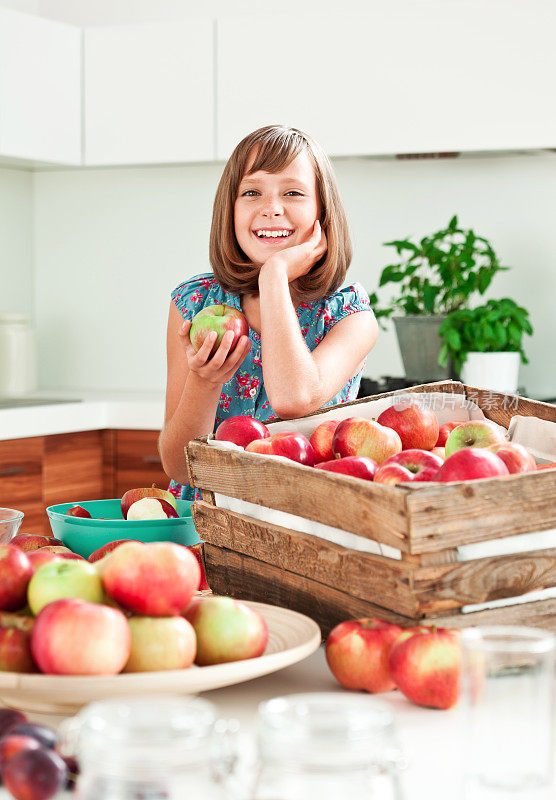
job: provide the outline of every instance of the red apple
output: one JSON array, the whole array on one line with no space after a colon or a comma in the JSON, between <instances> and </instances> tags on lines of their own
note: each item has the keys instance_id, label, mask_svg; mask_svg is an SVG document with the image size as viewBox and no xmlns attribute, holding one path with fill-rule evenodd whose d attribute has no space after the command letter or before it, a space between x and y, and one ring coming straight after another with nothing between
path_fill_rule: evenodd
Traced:
<instances>
[{"instance_id":1,"label":"red apple","mask_svg":"<svg viewBox=\"0 0 556 800\"><path fill-rule=\"evenodd\" d=\"M107 675L119 673L125 665L130 655L131 637L129 625L125 615L115 608L74 598L64 598L52 602L42 609L35 621L31 639L32 654L37 665L42 672L50 674L81 675Z\"/></svg>"},{"instance_id":2,"label":"red apple","mask_svg":"<svg viewBox=\"0 0 556 800\"><path fill-rule=\"evenodd\" d=\"M31 652L30 643L34 620L29 617L19 617L15 614L0 614L0 671L17 672L23 673L36 671Z\"/></svg>"},{"instance_id":3,"label":"red apple","mask_svg":"<svg viewBox=\"0 0 556 800\"><path fill-rule=\"evenodd\" d=\"M66 515L71 516L86 518L91 518L91 514L86 509L79 505L75 505L66 511Z\"/></svg>"},{"instance_id":4,"label":"red apple","mask_svg":"<svg viewBox=\"0 0 556 800\"><path fill-rule=\"evenodd\" d=\"M430 452L439 457L444 461L446 457L445 448L444 446L434 446L436 447L432 448Z\"/></svg>"},{"instance_id":5,"label":"red apple","mask_svg":"<svg viewBox=\"0 0 556 800\"><path fill-rule=\"evenodd\" d=\"M392 646L389 657L390 674L396 685L407 698L418 705L442 709L449 709L457 703L461 655L458 630L422 626L424 627L404 630Z\"/></svg>"},{"instance_id":6,"label":"red apple","mask_svg":"<svg viewBox=\"0 0 556 800\"><path fill-rule=\"evenodd\" d=\"M334 458L334 454L332 450L332 442L334 434L339 423L337 420L329 420L320 424L313 432L309 440L314 450L316 463L329 461Z\"/></svg>"},{"instance_id":7,"label":"red apple","mask_svg":"<svg viewBox=\"0 0 556 800\"><path fill-rule=\"evenodd\" d=\"M131 648L130 655L123 672L146 672L150 671L186 669L194 662L196 651L196 637L193 626L182 616L163 617L142 616L144 617L132 617L128 620L131 632Z\"/></svg>"},{"instance_id":8,"label":"red apple","mask_svg":"<svg viewBox=\"0 0 556 800\"><path fill-rule=\"evenodd\" d=\"M230 352L234 349L241 336L249 334L249 328L246 318L240 310L225 304L218 304L205 307L194 316L191 323L189 334L192 345L195 351L199 350L208 334L214 331L217 335L209 357L215 354L226 332L231 331L234 335L230 348Z\"/></svg>"},{"instance_id":9,"label":"red apple","mask_svg":"<svg viewBox=\"0 0 556 800\"><path fill-rule=\"evenodd\" d=\"M25 551L33 551L44 547L54 545L56 546L64 544L61 541L53 537L44 536L36 534L18 534L11 540L10 544L14 545Z\"/></svg>"},{"instance_id":10,"label":"red apple","mask_svg":"<svg viewBox=\"0 0 556 800\"><path fill-rule=\"evenodd\" d=\"M58 559L52 562L44 564L38 568L30 580L27 592L27 597L32 613L36 615L48 604L61 598L77 598L94 603L102 603L104 597L103 592L102 581L94 566L83 559L77 560Z\"/></svg>"},{"instance_id":11,"label":"red apple","mask_svg":"<svg viewBox=\"0 0 556 800\"><path fill-rule=\"evenodd\" d=\"M528 450L522 445L518 443L506 442L507 443L491 445L488 449L495 453L506 465L510 474L530 472L536 470L536 463L534 458Z\"/></svg>"},{"instance_id":12,"label":"red apple","mask_svg":"<svg viewBox=\"0 0 556 800\"><path fill-rule=\"evenodd\" d=\"M188 546L188 548L195 557L199 565L201 573L201 577L198 589L198 591L206 591L210 588L206 579L205 569L203 559L203 546L201 542L197 544Z\"/></svg>"},{"instance_id":13,"label":"red apple","mask_svg":"<svg viewBox=\"0 0 556 800\"><path fill-rule=\"evenodd\" d=\"M327 664L335 677L345 688L375 693L389 691L396 687L390 675L388 665L390 648L403 629L398 626L378 619L364 618L343 622L333 628L328 637L325 650Z\"/></svg>"},{"instance_id":14,"label":"red apple","mask_svg":"<svg viewBox=\"0 0 556 800\"><path fill-rule=\"evenodd\" d=\"M335 458L341 458L352 456L366 456L371 458L379 465L389 457L402 450L402 444L399 435L392 428L381 425L377 422L358 417L352 417L341 421L335 431L332 443L332 448Z\"/></svg>"},{"instance_id":15,"label":"red apple","mask_svg":"<svg viewBox=\"0 0 556 800\"><path fill-rule=\"evenodd\" d=\"M44 548L41 548L35 551L28 551L27 556L33 567L34 572L43 564L61 558L63 554L58 554Z\"/></svg>"},{"instance_id":16,"label":"red apple","mask_svg":"<svg viewBox=\"0 0 556 800\"><path fill-rule=\"evenodd\" d=\"M406 396L395 398L393 405L378 415L377 422L396 431L401 439L403 449L413 449L430 450L437 442L439 431L438 420L433 410L420 402L417 398Z\"/></svg>"},{"instance_id":17,"label":"red apple","mask_svg":"<svg viewBox=\"0 0 556 800\"><path fill-rule=\"evenodd\" d=\"M197 639L197 648L196 663L201 666L223 663L258 657L264 653L268 640L268 631L266 622L260 614L245 604L232 598L210 596L193 603L187 610L185 616L192 623Z\"/></svg>"},{"instance_id":18,"label":"red apple","mask_svg":"<svg viewBox=\"0 0 556 800\"><path fill-rule=\"evenodd\" d=\"M389 485L395 485L400 482L421 482L433 480L439 469L444 462L440 457L428 451L417 449L411 449L402 451L392 456L382 463L375 476L375 483L381 483Z\"/></svg>"},{"instance_id":19,"label":"red apple","mask_svg":"<svg viewBox=\"0 0 556 800\"><path fill-rule=\"evenodd\" d=\"M130 506L139 500L146 498L158 498L167 502L177 511L177 506L175 497L168 490L160 489L154 485L148 488L131 489L124 493L121 500L121 509L122 515L126 520Z\"/></svg>"},{"instance_id":20,"label":"red apple","mask_svg":"<svg viewBox=\"0 0 556 800\"><path fill-rule=\"evenodd\" d=\"M0 545L0 610L15 611L21 608L26 604L27 594L27 587L33 574L33 568L25 553L12 544Z\"/></svg>"},{"instance_id":21,"label":"red apple","mask_svg":"<svg viewBox=\"0 0 556 800\"><path fill-rule=\"evenodd\" d=\"M372 481L378 469L377 463L371 458L363 456L349 456L342 458L338 458L316 464L315 468L327 471L343 474L362 479Z\"/></svg>"},{"instance_id":22,"label":"red apple","mask_svg":"<svg viewBox=\"0 0 556 800\"><path fill-rule=\"evenodd\" d=\"M448 482L507 476L509 472L505 463L495 454L485 448L469 447L457 451L446 459L436 475L433 481Z\"/></svg>"},{"instance_id":23,"label":"red apple","mask_svg":"<svg viewBox=\"0 0 556 800\"><path fill-rule=\"evenodd\" d=\"M103 563L102 577L105 589L112 599L129 611L150 616L173 616L181 614L187 607L199 585L201 576L199 566L195 557L187 547L167 542L158 542L146 544L130 542L122 545L108 555Z\"/></svg>"},{"instance_id":24,"label":"red apple","mask_svg":"<svg viewBox=\"0 0 556 800\"><path fill-rule=\"evenodd\" d=\"M436 442L436 447L444 447L447 439L452 430L453 430L464 422L464 420L460 421L454 421L445 423L439 427L439 433L438 438Z\"/></svg>"},{"instance_id":25,"label":"red apple","mask_svg":"<svg viewBox=\"0 0 556 800\"><path fill-rule=\"evenodd\" d=\"M47 546L39 549L48 553L54 554L64 559L77 560L86 560L78 554L74 553L68 548L62 545L63 546Z\"/></svg>"},{"instance_id":26,"label":"red apple","mask_svg":"<svg viewBox=\"0 0 556 800\"><path fill-rule=\"evenodd\" d=\"M303 435L294 431L283 432L277 433L265 439L257 439L248 444L245 448L246 452L250 452L259 453L267 455L278 455L292 460L307 466L313 466L315 462L313 449L308 439Z\"/></svg>"},{"instance_id":27,"label":"red apple","mask_svg":"<svg viewBox=\"0 0 556 800\"><path fill-rule=\"evenodd\" d=\"M164 520L170 518L178 518L178 512L166 501L159 498L149 498L145 497L137 501L130 506L127 513L127 521L157 520Z\"/></svg>"},{"instance_id":28,"label":"red apple","mask_svg":"<svg viewBox=\"0 0 556 800\"><path fill-rule=\"evenodd\" d=\"M129 542L136 542L140 540L128 539L121 539L119 540L115 540L106 544L89 555L88 560L91 564L98 561L122 544Z\"/></svg>"},{"instance_id":29,"label":"red apple","mask_svg":"<svg viewBox=\"0 0 556 800\"><path fill-rule=\"evenodd\" d=\"M222 422L217 428L215 432L214 438L219 441L228 441L245 448L252 441L258 439L264 439L270 437L270 432L264 423L250 416L243 416L239 415L230 417Z\"/></svg>"},{"instance_id":30,"label":"red apple","mask_svg":"<svg viewBox=\"0 0 556 800\"><path fill-rule=\"evenodd\" d=\"M503 433L492 423L486 420L476 420L462 423L452 430L446 441L445 448L447 458L457 451L464 448L486 448L493 444L504 443L507 441Z\"/></svg>"}]
</instances>

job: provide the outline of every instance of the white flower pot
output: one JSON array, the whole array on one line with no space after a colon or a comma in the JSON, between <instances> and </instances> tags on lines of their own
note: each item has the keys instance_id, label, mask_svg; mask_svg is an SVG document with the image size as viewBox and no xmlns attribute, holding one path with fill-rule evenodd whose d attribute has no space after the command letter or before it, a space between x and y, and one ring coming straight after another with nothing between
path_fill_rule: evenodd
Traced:
<instances>
[{"instance_id":1,"label":"white flower pot","mask_svg":"<svg viewBox=\"0 0 556 800\"><path fill-rule=\"evenodd\" d=\"M518 385L518 376L520 360L520 354L516 352L501 352L495 353L469 352L462 367L461 376L462 381L471 386L511 394L516 393Z\"/></svg>"}]
</instances>

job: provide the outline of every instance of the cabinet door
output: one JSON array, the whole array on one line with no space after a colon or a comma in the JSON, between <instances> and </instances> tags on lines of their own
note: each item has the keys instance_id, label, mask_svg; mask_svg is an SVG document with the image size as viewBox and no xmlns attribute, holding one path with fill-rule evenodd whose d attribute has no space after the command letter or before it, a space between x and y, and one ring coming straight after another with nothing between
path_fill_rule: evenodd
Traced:
<instances>
[{"instance_id":1,"label":"cabinet door","mask_svg":"<svg viewBox=\"0 0 556 800\"><path fill-rule=\"evenodd\" d=\"M33 437L23 439L0 441L0 506L22 511L25 515L19 532L46 534L51 535L50 527L46 516L42 499L42 471L43 437Z\"/></svg>"},{"instance_id":2,"label":"cabinet door","mask_svg":"<svg viewBox=\"0 0 556 800\"><path fill-rule=\"evenodd\" d=\"M75 165L81 163L81 30L76 27L5 9L0 9L0 154L4 156Z\"/></svg>"},{"instance_id":3,"label":"cabinet door","mask_svg":"<svg viewBox=\"0 0 556 800\"><path fill-rule=\"evenodd\" d=\"M85 500L103 499L103 440L101 431L86 431L45 437L44 459L43 496L45 506L67 502L78 503Z\"/></svg>"},{"instance_id":4,"label":"cabinet door","mask_svg":"<svg viewBox=\"0 0 556 800\"><path fill-rule=\"evenodd\" d=\"M86 29L84 34L85 94L85 162L92 165L159 163L212 160L214 156L213 104L213 21L208 19L193 19L185 23L102 27Z\"/></svg>"},{"instance_id":5,"label":"cabinet door","mask_svg":"<svg viewBox=\"0 0 556 800\"><path fill-rule=\"evenodd\" d=\"M144 430L118 430L116 434L115 456L116 462L115 496L120 497L128 490L134 488L150 487L154 483L160 488L167 488L170 480L163 470L157 446L160 431Z\"/></svg>"},{"instance_id":6,"label":"cabinet door","mask_svg":"<svg viewBox=\"0 0 556 800\"><path fill-rule=\"evenodd\" d=\"M552 101L556 54L553 42L556 19L556 4L547 0L488 2L481 0L430 0L387 3L369 0L364 15L296 16L294 25L290 15L260 15L217 19L217 158L226 159L242 136L262 125L281 123L302 129L314 137L330 155L387 154L553 147L556 140L556 105Z\"/></svg>"}]
</instances>

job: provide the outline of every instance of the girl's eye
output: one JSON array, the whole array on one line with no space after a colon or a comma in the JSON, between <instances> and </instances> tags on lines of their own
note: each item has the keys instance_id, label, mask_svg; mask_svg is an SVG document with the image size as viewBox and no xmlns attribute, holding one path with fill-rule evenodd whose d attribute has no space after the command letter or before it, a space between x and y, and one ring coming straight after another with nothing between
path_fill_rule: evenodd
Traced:
<instances>
[{"instance_id":1,"label":"girl's eye","mask_svg":"<svg viewBox=\"0 0 556 800\"><path fill-rule=\"evenodd\" d=\"M247 190L241 194L243 195L241 196L253 196L257 194L259 194L254 190Z\"/></svg>"},{"instance_id":2,"label":"girl's eye","mask_svg":"<svg viewBox=\"0 0 556 800\"><path fill-rule=\"evenodd\" d=\"M289 192L286 193L298 196L303 196L301 192L299 192L296 190L292 190Z\"/></svg>"},{"instance_id":3,"label":"girl's eye","mask_svg":"<svg viewBox=\"0 0 556 800\"><path fill-rule=\"evenodd\" d=\"M247 191L243 192L241 196L255 196L259 194L259 192L255 190L245 190ZM286 192L286 195L303 196L302 193L296 190L293 190Z\"/></svg>"}]
</instances>

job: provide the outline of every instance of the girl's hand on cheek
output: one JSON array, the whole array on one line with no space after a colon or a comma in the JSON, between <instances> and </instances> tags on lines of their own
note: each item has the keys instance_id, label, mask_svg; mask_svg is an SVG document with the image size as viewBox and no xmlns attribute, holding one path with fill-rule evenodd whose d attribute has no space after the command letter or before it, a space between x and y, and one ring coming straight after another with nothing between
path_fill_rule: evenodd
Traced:
<instances>
[{"instance_id":1,"label":"girl's hand on cheek","mask_svg":"<svg viewBox=\"0 0 556 800\"><path fill-rule=\"evenodd\" d=\"M211 359L210 354L217 337L214 331L208 334L199 350L195 352L189 337L189 332L192 322L188 320L182 324L179 334L183 341L190 371L214 387L220 387L231 379L251 349L251 342L247 336L242 336L232 351L230 349L234 336L230 331L225 334L218 349Z\"/></svg>"},{"instance_id":2,"label":"girl's hand on cheek","mask_svg":"<svg viewBox=\"0 0 556 800\"><path fill-rule=\"evenodd\" d=\"M312 232L307 240L303 243L286 248L273 255L263 264L260 274L277 268L285 270L289 283L306 274L320 260L327 250L327 242L325 234L321 227L318 218L314 223Z\"/></svg>"}]
</instances>

